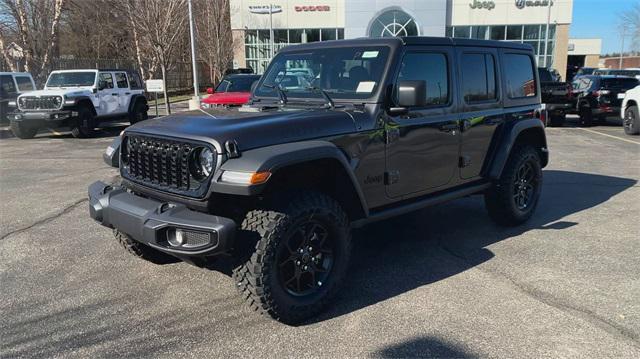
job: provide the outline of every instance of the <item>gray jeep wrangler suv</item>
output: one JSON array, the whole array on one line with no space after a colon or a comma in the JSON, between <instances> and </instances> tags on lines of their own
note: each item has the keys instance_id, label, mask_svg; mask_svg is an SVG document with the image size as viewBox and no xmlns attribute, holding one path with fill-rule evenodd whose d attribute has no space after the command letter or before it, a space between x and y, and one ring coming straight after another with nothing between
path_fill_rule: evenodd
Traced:
<instances>
[{"instance_id":1,"label":"gray jeep wrangler suv","mask_svg":"<svg viewBox=\"0 0 640 359\"><path fill-rule=\"evenodd\" d=\"M522 44L464 39L411 37L329 41L288 47L277 54L254 89L250 105L234 110L216 108L177 114L141 122L126 129L119 139L119 155L112 159L124 179L119 186L96 182L89 187L91 217L113 230L116 238L131 254L154 262L167 254L199 265L224 254L236 260L233 278L248 303L256 310L285 323L299 323L320 312L338 291L348 271L352 228L468 195L483 194L490 217L502 225L520 225L533 215L542 189L542 168L549 162L544 127L539 117L540 89L532 47Z\"/></svg>"}]
</instances>

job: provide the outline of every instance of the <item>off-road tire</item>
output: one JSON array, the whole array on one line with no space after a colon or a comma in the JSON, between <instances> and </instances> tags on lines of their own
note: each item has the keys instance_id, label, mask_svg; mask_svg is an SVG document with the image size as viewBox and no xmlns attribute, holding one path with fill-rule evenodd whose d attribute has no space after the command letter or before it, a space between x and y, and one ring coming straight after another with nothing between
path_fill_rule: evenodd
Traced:
<instances>
[{"instance_id":1,"label":"off-road tire","mask_svg":"<svg viewBox=\"0 0 640 359\"><path fill-rule=\"evenodd\" d=\"M581 106L579 109L579 125L582 127L591 127L593 123L593 114L591 108L588 106Z\"/></svg>"},{"instance_id":2,"label":"off-road tire","mask_svg":"<svg viewBox=\"0 0 640 359\"><path fill-rule=\"evenodd\" d=\"M126 234L114 229L113 232L114 236L120 245L130 254L138 258L157 264L163 264L175 262L176 258L150 247L134 240Z\"/></svg>"},{"instance_id":3,"label":"off-road tire","mask_svg":"<svg viewBox=\"0 0 640 359\"><path fill-rule=\"evenodd\" d=\"M507 226L515 226L523 223L531 217L537 206L542 186L542 176L541 161L538 153L532 146L527 145L514 147L500 178L491 188L486 191L484 196L485 204L491 219L500 225ZM531 181L534 187L529 205L524 209L519 208L514 197L518 172L522 167L524 163L530 164L535 182Z\"/></svg>"},{"instance_id":4,"label":"off-road tire","mask_svg":"<svg viewBox=\"0 0 640 359\"><path fill-rule=\"evenodd\" d=\"M337 293L347 273L351 247L351 235L347 216L336 201L324 194L313 192L293 193L279 197L288 199L281 204L265 210L253 210L247 213L242 223L238 241L248 244L248 248L238 248L240 261L233 271L233 278L241 294L252 309L264 315L268 315L278 321L288 324L297 324L321 312ZM277 256L290 242L289 238L311 218L326 226L337 251L326 281L316 288L317 292L304 296L295 296L287 291L286 284L281 283Z\"/></svg>"},{"instance_id":5,"label":"off-road tire","mask_svg":"<svg viewBox=\"0 0 640 359\"><path fill-rule=\"evenodd\" d=\"M33 127L30 127L21 122L17 121L11 121L10 126L12 133L17 137L21 139L30 139L34 137L37 133L38 129Z\"/></svg>"},{"instance_id":6,"label":"off-road tire","mask_svg":"<svg viewBox=\"0 0 640 359\"><path fill-rule=\"evenodd\" d=\"M92 137L95 133L95 116L92 110L87 106L83 106L78 109L78 115L74 122L73 126L71 130L71 134L76 138L87 138Z\"/></svg>"},{"instance_id":7,"label":"off-road tire","mask_svg":"<svg viewBox=\"0 0 640 359\"><path fill-rule=\"evenodd\" d=\"M640 114L637 106L629 106L625 111L625 116L623 122L624 131L628 135L640 135Z\"/></svg>"},{"instance_id":8,"label":"off-road tire","mask_svg":"<svg viewBox=\"0 0 640 359\"><path fill-rule=\"evenodd\" d=\"M562 127L565 120L565 116L564 114L562 115L550 115L548 125L550 127Z\"/></svg>"},{"instance_id":9,"label":"off-road tire","mask_svg":"<svg viewBox=\"0 0 640 359\"><path fill-rule=\"evenodd\" d=\"M131 112L129 114L129 121L131 125L148 119L148 114L145 108L146 106L144 102L142 101L137 101L134 105Z\"/></svg>"}]
</instances>

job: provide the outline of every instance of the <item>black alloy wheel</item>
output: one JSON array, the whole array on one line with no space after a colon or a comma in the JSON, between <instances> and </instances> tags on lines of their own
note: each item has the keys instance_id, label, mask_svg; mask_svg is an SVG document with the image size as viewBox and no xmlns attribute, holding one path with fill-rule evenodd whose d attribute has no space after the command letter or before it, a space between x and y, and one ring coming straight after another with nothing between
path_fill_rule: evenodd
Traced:
<instances>
[{"instance_id":1,"label":"black alloy wheel","mask_svg":"<svg viewBox=\"0 0 640 359\"><path fill-rule=\"evenodd\" d=\"M297 229L288 237L280 248L276 261L278 265L278 278L281 284L289 294L296 296L305 296L315 293L320 289L332 270L334 258L334 250L329 231L322 223L314 219L309 219L305 223L301 223Z\"/></svg>"},{"instance_id":2,"label":"black alloy wheel","mask_svg":"<svg viewBox=\"0 0 640 359\"><path fill-rule=\"evenodd\" d=\"M532 163L528 161L521 164L521 165L516 172L513 189L513 198L518 209L525 210L530 206L537 186L535 172Z\"/></svg>"}]
</instances>

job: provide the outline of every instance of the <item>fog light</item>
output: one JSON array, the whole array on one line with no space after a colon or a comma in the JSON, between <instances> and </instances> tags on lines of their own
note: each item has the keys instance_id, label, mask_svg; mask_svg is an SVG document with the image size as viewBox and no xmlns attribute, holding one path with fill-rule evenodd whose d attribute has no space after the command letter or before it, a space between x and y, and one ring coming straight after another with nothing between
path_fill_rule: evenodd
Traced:
<instances>
[{"instance_id":1,"label":"fog light","mask_svg":"<svg viewBox=\"0 0 640 359\"><path fill-rule=\"evenodd\" d=\"M182 245L184 242L184 232L179 229L174 230L176 231L169 232L168 239L169 244L174 247L178 247Z\"/></svg>"}]
</instances>

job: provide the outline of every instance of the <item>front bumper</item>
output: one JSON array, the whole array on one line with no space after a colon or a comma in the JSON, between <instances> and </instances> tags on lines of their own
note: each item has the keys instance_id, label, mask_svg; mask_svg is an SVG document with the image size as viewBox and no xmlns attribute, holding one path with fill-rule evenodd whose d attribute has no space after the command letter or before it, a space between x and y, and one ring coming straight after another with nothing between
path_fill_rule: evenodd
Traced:
<instances>
[{"instance_id":1,"label":"front bumper","mask_svg":"<svg viewBox=\"0 0 640 359\"><path fill-rule=\"evenodd\" d=\"M128 192L122 187L108 185L99 181L89 186L89 202L90 216L104 226L118 230L129 235L132 239L169 254L180 256L194 256L201 257L227 253L232 247L237 226L233 220L226 218L207 214L191 210L184 205L158 201L152 199L140 197ZM199 246L188 245L189 239L181 246L174 246L170 244L168 239L177 230L192 233L200 239L204 235L209 234L209 242L198 241ZM184 238L189 238L187 233Z\"/></svg>"},{"instance_id":2,"label":"front bumper","mask_svg":"<svg viewBox=\"0 0 640 359\"><path fill-rule=\"evenodd\" d=\"M8 115L8 119L15 121L27 121L31 123L34 122L45 124L61 121L77 116L79 114L75 111L65 110L57 110L55 111L20 111L14 112Z\"/></svg>"}]
</instances>

